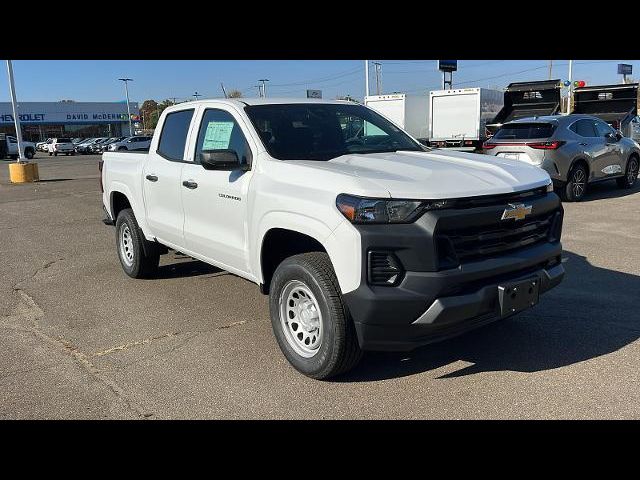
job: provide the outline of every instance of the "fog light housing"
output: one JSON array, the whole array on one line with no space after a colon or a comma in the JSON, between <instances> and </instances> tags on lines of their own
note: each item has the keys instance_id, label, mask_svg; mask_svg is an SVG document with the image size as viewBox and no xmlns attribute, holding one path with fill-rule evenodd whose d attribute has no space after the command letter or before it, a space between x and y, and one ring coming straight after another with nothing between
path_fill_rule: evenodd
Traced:
<instances>
[{"instance_id":1,"label":"fog light housing","mask_svg":"<svg viewBox=\"0 0 640 480\"><path fill-rule=\"evenodd\" d=\"M394 253L385 251L368 251L367 268L368 283L372 285L385 286L397 286L401 281L404 274L404 270L401 263Z\"/></svg>"}]
</instances>

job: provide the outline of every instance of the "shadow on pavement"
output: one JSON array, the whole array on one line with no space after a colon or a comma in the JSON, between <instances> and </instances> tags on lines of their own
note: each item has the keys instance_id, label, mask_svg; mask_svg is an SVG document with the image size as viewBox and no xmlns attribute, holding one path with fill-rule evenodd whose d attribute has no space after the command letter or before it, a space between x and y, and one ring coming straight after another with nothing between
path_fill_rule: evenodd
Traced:
<instances>
[{"instance_id":1,"label":"shadow on pavement","mask_svg":"<svg viewBox=\"0 0 640 480\"><path fill-rule=\"evenodd\" d=\"M213 266L197 260L193 260L189 261L184 261L160 266L157 274L153 279L167 279L172 278L191 277L224 272L223 271ZM188 257L181 255L175 255L174 259L177 260L190 257Z\"/></svg>"},{"instance_id":2,"label":"shadow on pavement","mask_svg":"<svg viewBox=\"0 0 640 480\"><path fill-rule=\"evenodd\" d=\"M439 379L492 371L536 372L570 365L614 352L637 340L640 336L640 311L637 306L640 289L640 277L591 265L585 257L564 251L566 277L559 286L543 295L537 306L514 317L500 321L453 339L434 344L406 353L368 353L354 370L336 379L337 382L375 381L406 376L445 367ZM446 366L459 361L470 363L452 371Z\"/></svg>"},{"instance_id":3,"label":"shadow on pavement","mask_svg":"<svg viewBox=\"0 0 640 480\"><path fill-rule=\"evenodd\" d=\"M613 198L620 198L635 194L640 192L640 182L636 182L632 188L627 189L623 189L617 186L615 180L608 180L588 185L586 194L581 202L582 203L586 203L597 200Z\"/></svg>"}]
</instances>

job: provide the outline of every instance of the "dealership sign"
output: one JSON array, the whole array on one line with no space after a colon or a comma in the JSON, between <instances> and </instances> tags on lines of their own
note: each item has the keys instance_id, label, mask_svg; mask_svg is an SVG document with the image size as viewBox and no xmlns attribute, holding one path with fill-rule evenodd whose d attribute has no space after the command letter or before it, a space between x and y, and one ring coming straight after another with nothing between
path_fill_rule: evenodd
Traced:
<instances>
[{"instance_id":1,"label":"dealership sign","mask_svg":"<svg viewBox=\"0 0 640 480\"><path fill-rule=\"evenodd\" d=\"M126 104L118 103L84 102L23 102L18 104L19 119L24 124L71 124L75 123L83 124L128 122L129 118L126 108ZM8 102L1 102L0 107L0 124L9 124L14 122L11 106ZM137 112L139 106L135 103L131 103L132 111Z\"/></svg>"}]
</instances>

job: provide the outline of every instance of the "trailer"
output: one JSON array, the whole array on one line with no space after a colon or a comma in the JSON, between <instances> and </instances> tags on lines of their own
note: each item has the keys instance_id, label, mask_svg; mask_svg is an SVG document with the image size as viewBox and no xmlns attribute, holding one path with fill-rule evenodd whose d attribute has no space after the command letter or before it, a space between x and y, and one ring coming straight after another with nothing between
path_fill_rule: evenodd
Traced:
<instances>
[{"instance_id":1,"label":"trailer","mask_svg":"<svg viewBox=\"0 0 640 480\"><path fill-rule=\"evenodd\" d=\"M473 151L481 148L482 144L486 139L486 123L492 119L503 106L503 97L502 92L483 88L466 88L462 89L455 89L431 91L429 97L429 145L440 148L449 148L462 151Z\"/></svg>"},{"instance_id":2,"label":"trailer","mask_svg":"<svg viewBox=\"0 0 640 480\"><path fill-rule=\"evenodd\" d=\"M427 140L427 130L429 110L428 105L428 97L425 95L410 95L403 93L393 93L395 94L366 96L365 99L365 105L381 114L400 127L419 141L426 144Z\"/></svg>"},{"instance_id":3,"label":"trailer","mask_svg":"<svg viewBox=\"0 0 640 480\"><path fill-rule=\"evenodd\" d=\"M571 113L578 114L587 114L595 116L609 123L612 127L621 131L623 135L637 140L640 134L638 114L640 102L638 83L625 84L577 87L573 94L573 108Z\"/></svg>"},{"instance_id":4,"label":"trailer","mask_svg":"<svg viewBox=\"0 0 640 480\"><path fill-rule=\"evenodd\" d=\"M509 84L504 93L503 101L504 105L494 118L486 125L487 131L487 136L491 136L505 123L522 118L538 116L556 115L561 113L561 90L562 86L560 78L554 80L523 82L517 82Z\"/></svg>"}]
</instances>

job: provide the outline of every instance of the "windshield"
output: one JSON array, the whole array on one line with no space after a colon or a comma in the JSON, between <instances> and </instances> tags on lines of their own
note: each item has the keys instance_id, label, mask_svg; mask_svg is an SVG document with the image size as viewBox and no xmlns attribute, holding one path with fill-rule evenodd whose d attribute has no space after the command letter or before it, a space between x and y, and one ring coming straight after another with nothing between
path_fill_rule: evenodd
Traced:
<instances>
[{"instance_id":1,"label":"windshield","mask_svg":"<svg viewBox=\"0 0 640 480\"><path fill-rule=\"evenodd\" d=\"M300 104L279 104L246 106L245 110L261 138L267 150L272 157L282 160L328 160L347 154L362 154L386 152L392 152L400 150L422 151L426 150L406 134L374 111L363 106L352 104L322 104L302 103Z\"/></svg>"}]
</instances>

